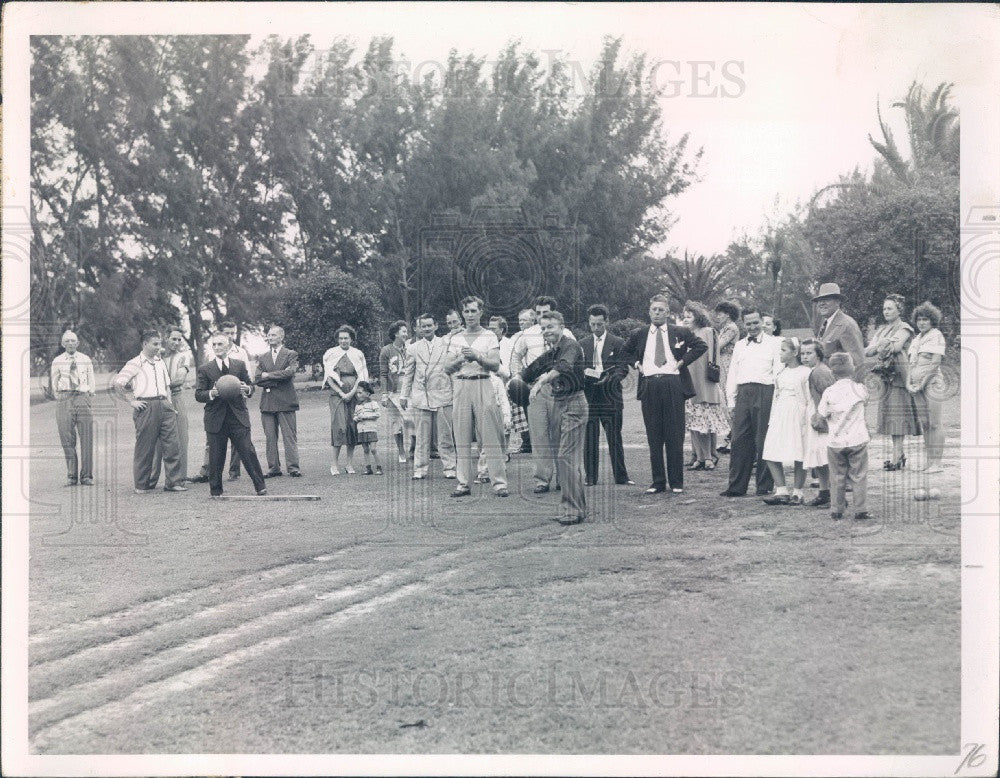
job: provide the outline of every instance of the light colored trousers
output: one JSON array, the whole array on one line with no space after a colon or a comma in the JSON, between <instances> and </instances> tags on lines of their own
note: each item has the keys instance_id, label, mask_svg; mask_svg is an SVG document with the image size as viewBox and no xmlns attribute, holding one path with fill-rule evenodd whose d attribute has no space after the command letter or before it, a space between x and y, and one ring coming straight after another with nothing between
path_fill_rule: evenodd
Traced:
<instances>
[{"instance_id":1,"label":"light colored trousers","mask_svg":"<svg viewBox=\"0 0 1000 778\"><path fill-rule=\"evenodd\" d=\"M57 426L67 465L68 478L72 480L93 478L93 420L91 395L83 393L70 394L64 393L59 396L57 407ZM76 447L79 438L80 452L78 458Z\"/></svg>"},{"instance_id":2,"label":"light colored trousers","mask_svg":"<svg viewBox=\"0 0 1000 778\"><path fill-rule=\"evenodd\" d=\"M261 419L266 441L266 456L269 472L281 472L278 442L279 428L283 442L287 469L291 472L299 471L299 457L297 445L297 434L296 411L267 412L261 411Z\"/></svg>"},{"instance_id":3,"label":"light colored trousers","mask_svg":"<svg viewBox=\"0 0 1000 778\"><path fill-rule=\"evenodd\" d=\"M867 475L868 467L868 443L862 445L840 448L828 447L829 470L831 497L831 512L842 513L847 509L846 492L846 484L849 478L853 489L853 508L855 513L866 512Z\"/></svg>"},{"instance_id":4,"label":"light colored trousers","mask_svg":"<svg viewBox=\"0 0 1000 778\"><path fill-rule=\"evenodd\" d=\"M133 461L134 484L137 489L150 489L155 483L152 479L152 466L157 447L162 447L162 464L165 470L165 486L181 486L180 454L177 425L177 414L173 406L164 400L155 399L146 401L146 407L141 410L133 410L133 419L136 431L136 437Z\"/></svg>"},{"instance_id":5,"label":"light colored trousers","mask_svg":"<svg viewBox=\"0 0 1000 778\"><path fill-rule=\"evenodd\" d=\"M454 383L453 414L453 425L457 459L457 478L459 487L467 487L475 476L476 465L471 448L474 424L478 440L485 451L489 472L495 489L507 486L506 471L503 452L504 428L501 411L497 404L492 384L488 379L476 380L456 379Z\"/></svg>"},{"instance_id":6,"label":"light colored trousers","mask_svg":"<svg viewBox=\"0 0 1000 778\"><path fill-rule=\"evenodd\" d=\"M438 451L441 459L444 475L456 474L456 453L453 432L453 407L449 405L435 410L416 408L412 409L416 440L414 456L414 475L426 477L429 469L430 455L430 448L433 430L437 431Z\"/></svg>"},{"instance_id":7,"label":"light colored trousers","mask_svg":"<svg viewBox=\"0 0 1000 778\"><path fill-rule=\"evenodd\" d=\"M535 467L534 477L538 485L549 486L555 469L556 459L559 448L559 428L555 410L555 403L550 386L546 384L530 402L527 411L528 422Z\"/></svg>"},{"instance_id":8,"label":"light colored trousers","mask_svg":"<svg viewBox=\"0 0 1000 778\"><path fill-rule=\"evenodd\" d=\"M588 404L582 391L578 391L567 398L553 399L552 424L558 432L557 438L558 442L556 464L561 491L561 511L564 516L570 518L586 518L586 506L583 467L583 458L586 428L589 411Z\"/></svg>"}]
</instances>

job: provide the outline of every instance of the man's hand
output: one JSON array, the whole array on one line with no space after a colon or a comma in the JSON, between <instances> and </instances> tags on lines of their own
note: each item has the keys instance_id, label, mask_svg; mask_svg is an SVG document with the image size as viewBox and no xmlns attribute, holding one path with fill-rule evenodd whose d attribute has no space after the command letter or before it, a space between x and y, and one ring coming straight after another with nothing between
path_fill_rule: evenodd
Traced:
<instances>
[{"instance_id":1,"label":"man's hand","mask_svg":"<svg viewBox=\"0 0 1000 778\"><path fill-rule=\"evenodd\" d=\"M381 398L380 404L384 407L388 407L388 405L389 397L387 393L382 393Z\"/></svg>"},{"instance_id":2,"label":"man's hand","mask_svg":"<svg viewBox=\"0 0 1000 778\"><path fill-rule=\"evenodd\" d=\"M133 400L129 403L134 409L140 411L145 409L147 405L147 401L137 400Z\"/></svg>"},{"instance_id":3,"label":"man's hand","mask_svg":"<svg viewBox=\"0 0 1000 778\"><path fill-rule=\"evenodd\" d=\"M241 391L244 397L249 397L251 392L251 387L247 384L241 381L240 384Z\"/></svg>"},{"instance_id":4,"label":"man's hand","mask_svg":"<svg viewBox=\"0 0 1000 778\"><path fill-rule=\"evenodd\" d=\"M408 399L406 398L402 398L402 396L399 400L400 407L402 410L406 410L408 405Z\"/></svg>"},{"instance_id":5,"label":"man's hand","mask_svg":"<svg viewBox=\"0 0 1000 778\"><path fill-rule=\"evenodd\" d=\"M267 374L269 373L265 371L260 374L258 380L262 380L267 378L269 374Z\"/></svg>"},{"instance_id":6,"label":"man's hand","mask_svg":"<svg viewBox=\"0 0 1000 778\"><path fill-rule=\"evenodd\" d=\"M218 398L219 394L218 390L214 387L209 390L209 399L214 400Z\"/></svg>"},{"instance_id":7,"label":"man's hand","mask_svg":"<svg viewBox=\"0 0 1000 778\"><path fill-rule=\"evenodd\" d=\"M467 361L479 361L481 355L478 351L468 346L462 348L461 352L464 357Z\"/></svg>"},{"instance_id":8,"label":"man's hand","mask_svg":"<svg viewBox=\"0 0 1000 778\"><path fill-rule=\"evenodd\" d=\"M529 402L535 398L540 391L543 385L543 381L537 381L531 388L529 395Z\"/></svg>"}]
</instances>

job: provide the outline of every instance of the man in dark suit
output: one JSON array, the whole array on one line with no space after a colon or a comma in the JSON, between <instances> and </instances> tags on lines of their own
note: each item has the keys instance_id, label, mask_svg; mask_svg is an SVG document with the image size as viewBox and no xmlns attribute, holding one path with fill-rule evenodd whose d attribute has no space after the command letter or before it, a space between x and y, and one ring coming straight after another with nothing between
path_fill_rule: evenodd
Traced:
<instances>
[{"instance_id":1,"label":"man in dark suit","mask_svg":"<svg viewBox=\"0 0 1000 778\"><path fill-rule=\"evenodd\" d=\"M683 445L685 430L685 400L695 394L687 366L707 351L707 345L689 329L668 323L669 303L664 295L657 294L651 298L649 312L651 326L633 332L625 344L627 362L640 370L637 394L641 404L650 453L652 483L645 494L652 494L666 491L668 480L672 492L676 494L683 492ZM666 474L664 470L664 448L666 452Z\"/></svg>"},{"instance_id":2,"label":"man in dark suit","mask_svg":"<svg viewBox=\"0 0 1000 778\"><path fill-rule=\"evenodd\" d=\"M579 341L584 354L584 392L590 409L585 434L584 452L585 484L591 486L597 483L599 464L599 447L600 427L603 425L609 448L614 480L616 484L631 484L625 464L622 438L623 400L621 383L628 373L628 365L624 358L624 340L607 331L608 311L604 305L596 304L588 308L588 323L592 334Z\"/></svg>"},{"instance_id":3,"label":"man in dark suit","mask_svg":"<svg viewBox=\"0 0 1000 778\"><path fill-rule=\"evenodd\" d=\"M217 333L212 336L210 344L215 356L198 368L195 396L197 401L205 404L204 423L209 445L209 483L211 496L222 496L222 476L228 440L232 442L253 482L257 495L267 495L262 469L250 436L250 422L245 400L254 392L246 365L229 354L229 339L225 334ZM242 395L235 400L227 400L219 397L215 384L220 377L227 374L236 376L241 382Z\"/></svg>"},{"instance_id":4,"label":"man in dark suit","mask_svg":"<svg viewBox=\"0 0 1000 778\"><path fill-rule=\"evenodd\" d=\"M283 346L285 334L283 328L272 325L267 334L269 349L258 360L260 373L255 383L261 388L260 410L266 441L266 454L268 469L265 478L282 476L278 446L279 428L284 443L285 457L289 475L293 477L301 476L297 446L296 412L299 407L294 381L294 377L299 367L297 353Z\"/></svg>"}]
</instances>

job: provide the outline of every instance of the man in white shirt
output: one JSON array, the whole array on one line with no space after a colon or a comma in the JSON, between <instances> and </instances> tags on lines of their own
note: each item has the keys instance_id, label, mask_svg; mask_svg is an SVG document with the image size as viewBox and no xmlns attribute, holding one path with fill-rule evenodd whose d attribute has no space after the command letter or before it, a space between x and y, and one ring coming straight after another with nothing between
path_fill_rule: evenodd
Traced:
<instances>
[{"instance_id":1,"label":"man in white shirt","mask_svg":"<svg viewBox=\"0 0 1000 778\"><path fill-rule=\"evenodd\" d=\"M555 472L559 441L559 430L554 427L554 421L558 418L551 387L546 384L529 402L527 413L531 444L535 461L535 493L548 492ZM524 331L512 348L510 370L512 375L519 375L548 349L539 322ZM540 296L535 299L534 310L538 321L544 313L557 310L557 301L551 296ZM563 335L575 341L575 336L568 328L564 328Z\"/></svg>"},{"instance_id":2,"label":"man in white shirt","mask_svg":"<svg viewBox=\"0 0 1000 778\"><path fill-rule=\"evenodd\" d=\"M780 351L781 339L762 332L762 314L752 305L743 311L743 319L748 335L736 342L727 377L726 396L732 417L731 448L728 487L720 495L730 497L746 496L751 471L756 461L756 495L767 495L773 487L773 479L762 459L763 445L767 432L774 389L774 377L781 368Z\"/></svg>"},{"instance_id":3,"label":"man in white shirt","mask_svg":"<svg viewBox=\"0 0 1000 778\"><path fill-rule=\"evenodd\" d=\"M462 331L450 336L445 372L454 377L453 417L454 433L457 455L457 486L451 497L469 496L474 466L471 448L474 424L478 439L485 452L495 495L499 497L509 497L503 451L504 426L501 413L490 377L499 368L499 344L494 333L480 325L484 304L481 298L470 296L462 300L461 307L466 326Z\"/></svg>"},{"instance_id":4,"label":"man in white shirt","mask_svg":"<svg viewBox=\"0 0 1000 778\"><path fill-rule=\"evenodd\" d=\"M413 480L426 479L429 469L432 430L437 429L444 478L456 478L456 458L453 434L453 397L452 380L443 370L449 358L447 351L448 341L435 335L436 325L433 315L426 313L417 318L419 340L408 346L399 403L403 409L412 408L416 435Z\"/></svg>"},{"instance_id":5,"label":"man in white shirt","mask_svg":"<svg viewBox=\"0 0 1000 778\"><path fill-rule=\"evenodd\" d=\"M60 341L65 350L52 361L50 374L52 390L57 400L57 426L67 465L67 485L93 485L93 426L92 403L96 390L94 371L90 357L78 351L78 338L74 332L67 330ZM78 438L80 446L79 458L76 448Z\"/></svg>"},{"instance_id":6,"label":"man in white shirt","mask_svg":"<svg viewBox=\"0 0 1000 778\"><path fill-rule=\"evenodd\" d=\"M177 414L171 401L170 380L165 363L160 356L161 336L155 329L142 332L142 352L127 362L114 380L113 386L118 396L129 402L135 411L133 416L136 432L136 439L133 464L134 489L137 494L146 494L153 490L149 487L155 450L158 443L161 447L166 483L163 491L172 492L188 491L181 484L179 441L177 431ZM131 398L128 390L131 385Z\"/></svg>"},{"instance_id":7,"label":"man in white shirt","mask_svg":"<svg viewBox=\"0 0 1000 778\"><path fill-rule=\"evenodd\" d=\"M226 357L243 361L252 382L254 381L255 363L250 357L247 351L236 343L238 327L233 321L223 321L220 326L220 331L227 336L230 345ZM229 481L239 480L241 474L240 463L240 458L234 443L230 443L230 452ZM197 483L204 483L209 481L209 444L206 440L203 463L198 476L190 480ZM205 347L205 353L201 364L204 364L216 358L212 350L211 337Z\"/></svg>"},{"instance_id":8,"label":"man in white shirt","mask_svg":"<svg viewBox=\"0 0 1000 778\"><path fill-rule=\"evenodd\" d=\"M186 400L183 393L190 375L195 369L191 359L191 353L186 345L182 331L177 328L169 328L167 332L166 349L163 357L170 380L171 401L177 413L178 438L180 450L180 469L183 480L187 481L187 456L189 437L189 421ZM149 488L154 488L161 472L162 449L158 444L154 456Z\"/></svg>"}]
</instances>

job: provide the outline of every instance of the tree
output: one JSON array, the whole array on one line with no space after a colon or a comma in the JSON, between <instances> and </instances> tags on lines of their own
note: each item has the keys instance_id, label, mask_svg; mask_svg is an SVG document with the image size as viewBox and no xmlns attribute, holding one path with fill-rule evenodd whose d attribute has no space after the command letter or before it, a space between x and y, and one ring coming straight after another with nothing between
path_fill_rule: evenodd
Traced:
<instances>
[{"instance_id":1,"label":"tree","mask_svg":"<svg viewBox=\"0 0 1000 778\"><path fill-rule=\"evenodd\" d=\"M686 251L683 260L671 259L666 262L664 290L677 310L688 300L701 302L711 309L721 300L729 286L731 270L729 266L718 257L707 258L701 255L691 258Z\"/></svg>"},{"instance_id":2,"label":"tree","mask_svg":"<svg viewBox=\"0 0 1000 778\"><path fill-rule=\"evenodd\" d=\"M372 283L357 279L339 268L327 267L304 275L284 287L277 295L276 317L283 325L289 342L294 343L303 363L314 363L320 361L324 352L337 343L336 330L344 323L356 329L358 337L355 345L363 351L370 365L375 364L382 344L381 335L385 318L379 300L379 290Z\"/></svg>"}]
</instances>

